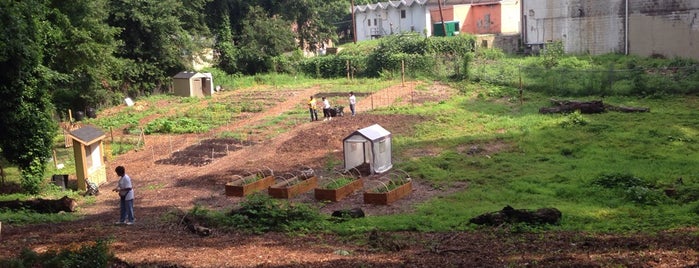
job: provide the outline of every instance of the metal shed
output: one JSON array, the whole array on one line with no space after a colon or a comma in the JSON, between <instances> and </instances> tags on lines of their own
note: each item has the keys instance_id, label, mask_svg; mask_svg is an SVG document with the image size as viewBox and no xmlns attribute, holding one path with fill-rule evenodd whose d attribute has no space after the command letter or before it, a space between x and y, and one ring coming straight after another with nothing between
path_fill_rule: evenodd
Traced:
<instances>
[{"instance_id":1,"label":"metal shed","mask_svg":"<svg viewBox=\"0 0 699 268\"><path fill-rule=\"evenodd\" d=\"M105 137L105 133L99 129L88 125L69 133L73 141L73 148L76 166L77 186L78 189L84 191L87 189L86 184L86 179L99 185L106 182L106 166L104 160L104 147L102 141Z\"/></svg>"},{"instance_id":2,"label":"metal shed","mask_svg":"<svg viewBox=\"0 0 699 268\"><path fill-rule=\"evenodd\" d=\"M391 133L379 125L375 124L356 131L343 139L344 161L345 170L349 170L365 163L369 164L372 173L382 173L392 168L391 151Z\"/></svg>"},{"instance_id":3,"label":"metal shed","mask_svg":"<svg viewBox=\"0 0 699 268\"><path fill-rule=\"evenodd\" d=\"M189 97L198 97L211 96L214 90L213 85L212 76L204 74L197 72L192 72L184 71L173 76L173 84L174 94L178 96Z\"/></svg>"}]
</instances>

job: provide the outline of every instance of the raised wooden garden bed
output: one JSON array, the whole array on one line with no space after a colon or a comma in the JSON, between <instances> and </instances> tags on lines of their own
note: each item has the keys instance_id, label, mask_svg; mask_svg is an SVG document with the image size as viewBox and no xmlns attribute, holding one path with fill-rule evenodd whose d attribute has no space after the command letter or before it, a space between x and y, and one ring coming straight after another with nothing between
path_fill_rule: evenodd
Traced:
<instances>
[{"instance_id":1,"label":"raised wooden garden bed","mask_svg":"<svg viewBox=\"0 0 699 268\"><path fill-rule=\"evenodd\" d=\"M363 196L365 204L388 205L406 196L411 193L412 189L412 182L413 181L409 180L400 185L396 186L388 191L384 190L389 187L383 185L378 188L374 189L370 191L364 192Z\"/></svg>"},{"instance_id":2,"label":"raised wooden garden bed","mask_svg":"<svg viewBox=\"0 0 699 268\"><path fill-rule=\"evenodd\" d=\"M295 177L287 179L283 179L283 181L273 185L268 188L268 193L271 197L276 198L285 199L289 199L301 194L305 193L317 187L318 185L318 180L316 176L312 176L306 179L302 179L299 177Z\"/></svg>"},{"instance_id":3,"label":"raised wooden garden bed","mask_svg":"<svg viewBox=\"0 0 699 268\"><path fill-rule=\"evenodd\" d=\"M352 193L357 190L363 188L363 178L358 178L338 188L334 189L316 188L314 191L315 200L319 200L336 202L344 198Z\"/></svg>"},{"instance_id":4,"label":"raised wooden garden bed","mask_svg":"<svg viewBox=\"0 0 699 268\"><path fill-rule=\"evenodd\" d=\"M238 176L236 180L226 183L225 188L225 194L228 196L232 196L243 197L255 192L265 189L274 184L275 180L274 175L268 175L268 176L263 173L256 173L244 177Z\"/></svg>"}]
</instances>

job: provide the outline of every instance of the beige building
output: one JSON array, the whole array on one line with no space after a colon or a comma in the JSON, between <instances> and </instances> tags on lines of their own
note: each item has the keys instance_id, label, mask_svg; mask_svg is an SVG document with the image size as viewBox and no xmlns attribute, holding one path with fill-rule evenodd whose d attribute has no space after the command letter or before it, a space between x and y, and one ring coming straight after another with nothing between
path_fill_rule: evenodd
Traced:
<instances>
[{"instance_id":1,"label":"beige building","mask_svg":"<svg viewBox=\"0 0 699 268\"><path fill-rule=\"evenodd\" d=\"M178 96L189 97L202 97L209 96L213 95L214 91L213 82L213 78L210 73L204 73L183 71L174 76L173 77L173 90L174 94Z\"/></svg>"},{"instance_id":2,"label":"beige building","mask_svg":"<svg viewBox=\"0 0 699 268\"><path fill-rule=\"evenodd\" d=\"M548 42L561 41L567 53L594 54L616 53L633 54L643 56L654 56L691 58L699 60L699 0L678 0L668 1L646 0L607 0L603 1L581 0L522 0L522 37L525 47L535 50L542 47Z\"/></svg>"}]
</instances>

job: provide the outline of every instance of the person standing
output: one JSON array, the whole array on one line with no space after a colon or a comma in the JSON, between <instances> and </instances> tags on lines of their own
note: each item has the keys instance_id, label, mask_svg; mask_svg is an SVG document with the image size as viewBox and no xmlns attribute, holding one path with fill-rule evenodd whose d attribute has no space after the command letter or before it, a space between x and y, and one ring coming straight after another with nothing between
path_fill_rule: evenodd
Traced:
<instances>
[{"instance_id":1,"label":"person standing","mask_svg":"<svg viewBox=\"0 0 699 268\"><path fill-rule=\"evenodd\" d=\"M331 111L330 112L331 107L329 101L326 97L322 97L323 109L324 121L328 120L332 120Z\"/></svg>"},{"instance_id":2,"label":"person standing","mask_svg":"<svg viewBox=\"0 0 699 268\"><path fill-rule=\"evenodd\" d=\"M317 109L317 102L314 96L310 96L310 99L308 103L309 110L311 118L311 121L316 121L318 120Z\"/></svg>"},{"instance_id":3,"label":"person standing","mask_svg":"<svg viewBox=\"0 0 699 268\"><path fill-rule=\"evenodd\" d=\"M355 116L355 112L356 98L353 92L350 92L349 95L349 104L352 116Z\"/></svg>"},{"instance_id":4,"label":"person standing","mask_svg":"<svg viewBox=\"0 0 699 268\"><path fill-rule=\"evenodd\" d=\"M131 179L125 172L125 168L122 166L117 166L115 170L116 174L120 177L116 187L113 191L118 192L120 199L120 220L115 224L123 224L130 225L134 224L134 209L133 205L134 199L134 193L132 184Z\"/></svg>"}]
</instances>

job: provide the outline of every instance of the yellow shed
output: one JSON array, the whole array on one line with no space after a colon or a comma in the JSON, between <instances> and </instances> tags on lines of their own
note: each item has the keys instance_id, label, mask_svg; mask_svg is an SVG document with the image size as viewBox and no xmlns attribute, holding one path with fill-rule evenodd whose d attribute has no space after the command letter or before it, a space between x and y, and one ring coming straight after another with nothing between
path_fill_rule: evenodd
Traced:
<instances>
[{"instance_id":1,"label":"yellow shed","mask_svg":"<svg viewBox=\"0 0 699 268\"><path fill-rule=\"evenodd\" d=\"M87 190L86 183L87 180L96 184L100 185L106 182L106 166L104 160L104 147L102 142L105 137L105 133L99 129L92 126L87 125L69 133L73 141L73 147L76 167L77 189L83 191Z\"/></svg>"}]
</instances>

